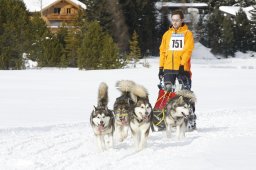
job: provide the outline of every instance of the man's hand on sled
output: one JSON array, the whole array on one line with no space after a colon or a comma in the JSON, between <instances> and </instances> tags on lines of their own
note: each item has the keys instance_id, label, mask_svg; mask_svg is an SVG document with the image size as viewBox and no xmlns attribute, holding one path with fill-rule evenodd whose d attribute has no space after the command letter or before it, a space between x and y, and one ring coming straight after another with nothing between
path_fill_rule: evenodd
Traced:
<instances>
[{"instance_id":1,"label":"man's hand on sled","mask_svg":"<svg viewBox=\"0 0 256 170\"><path fill-rule=\"evenodd\" d=\"M159 72L158 76L160 80L163 78L164 74L163 68L161 67L159 68Z\"/></svg>"},{"instance_id":2,"label":"man's hand on sled","mask_svg":"<svg viewBox=\"0 0 256 170\"><path fill-rule=\"evenodd\" d=\"M180 65L179 70L179 74L182 75L185 73L184 69L184 65Z\"/></svg>"}]
</instances>

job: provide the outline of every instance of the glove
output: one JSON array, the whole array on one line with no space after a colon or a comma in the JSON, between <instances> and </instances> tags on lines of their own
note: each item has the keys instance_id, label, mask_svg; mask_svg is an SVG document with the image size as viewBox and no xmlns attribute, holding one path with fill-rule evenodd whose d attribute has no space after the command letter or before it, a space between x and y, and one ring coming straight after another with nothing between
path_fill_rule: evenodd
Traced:
<instances>
[{"instance_id":1,"label":"glove","mask_svg":"<svg viewBox=\"0 0 256 170\"><path fill-rule=\"evenodd\" d=\"M184 75L185 71L184 70L184 65L180 65L179 69L179 73L180 75Z\"/></svg>"},{"instance_id":2,"label":"glove","mask_svg":"<svg viewBox=\"0 0 256 170\"><path fill-rule=\"evenodd\" d=\"M161 67L159 68L159 72L158 76L160 80L163 78L164 74L163 68Z\"/></svg>"}]
</instances>

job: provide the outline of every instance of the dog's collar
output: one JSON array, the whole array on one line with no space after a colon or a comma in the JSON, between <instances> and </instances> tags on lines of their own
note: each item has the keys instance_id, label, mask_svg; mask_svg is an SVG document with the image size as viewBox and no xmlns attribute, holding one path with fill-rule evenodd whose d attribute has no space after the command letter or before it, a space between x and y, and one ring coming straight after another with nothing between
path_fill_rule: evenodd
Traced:
<instances>
[{"instance_id":1,"label":"dog's collar","mask_svg":"<svg viewBox=\"0 0 256 170\"><path fill-rule=\"evenodd\" d=\"M120 125L125 125L129 124L128 121L126 122L125 123L118 119L117 117L126 117L130 115L127 113L116 113L115 115L114 113L116 123Z\"/></svg>"},{"instance_id":2,"label":"dog's collar","mask_svg":"<svg viewBox=\"0 0 256 170\"><path fill-rule=\"evenodd\" d=\"M117 114L113 114L116 116L128 116L128 113L115 113Z\"/></svg>"}]
</instances>

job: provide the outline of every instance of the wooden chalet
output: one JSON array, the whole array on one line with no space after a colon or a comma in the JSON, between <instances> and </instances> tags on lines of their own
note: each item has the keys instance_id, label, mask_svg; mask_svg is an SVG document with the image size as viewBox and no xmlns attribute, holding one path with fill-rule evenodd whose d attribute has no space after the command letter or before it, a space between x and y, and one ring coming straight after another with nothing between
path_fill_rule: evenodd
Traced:
<instances>
[{"instance_id":1,"label":"wooden chalet","mask_svg":"<svg viewBox=\"0 0 256 170\"><path fill-rule=\"evenodd\" d=\"M38 1L33 3L34 0L23 0L27 6L28 10L32 13L36 12L40 12L43 19L51 30L52 32L56 32L57 29L62 26L68 27L72 27L72 23L76 20L80 9L84 10L86 9L86 5L77 0L36 0Z\"/></svg>"}]
</instances>

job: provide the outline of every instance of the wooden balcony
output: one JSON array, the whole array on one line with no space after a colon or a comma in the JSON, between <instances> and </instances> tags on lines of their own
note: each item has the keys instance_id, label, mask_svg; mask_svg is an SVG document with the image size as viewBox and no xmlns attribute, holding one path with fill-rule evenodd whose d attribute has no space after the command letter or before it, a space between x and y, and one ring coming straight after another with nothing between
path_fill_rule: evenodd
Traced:
<instances>
[{"instance_id":1,"label":"wooden balcony","mask_svg":"<svg viewBox=\"0 0 256 170\"><path fill-rule=\"evenodd\" d=\"M68 21L75 20L76 19L76 15L72 14L74 15L70 14L51 14L46 16L45 17L49 20L57 20L66 21L64 20Z\"/></svg>"}]
</instances>

